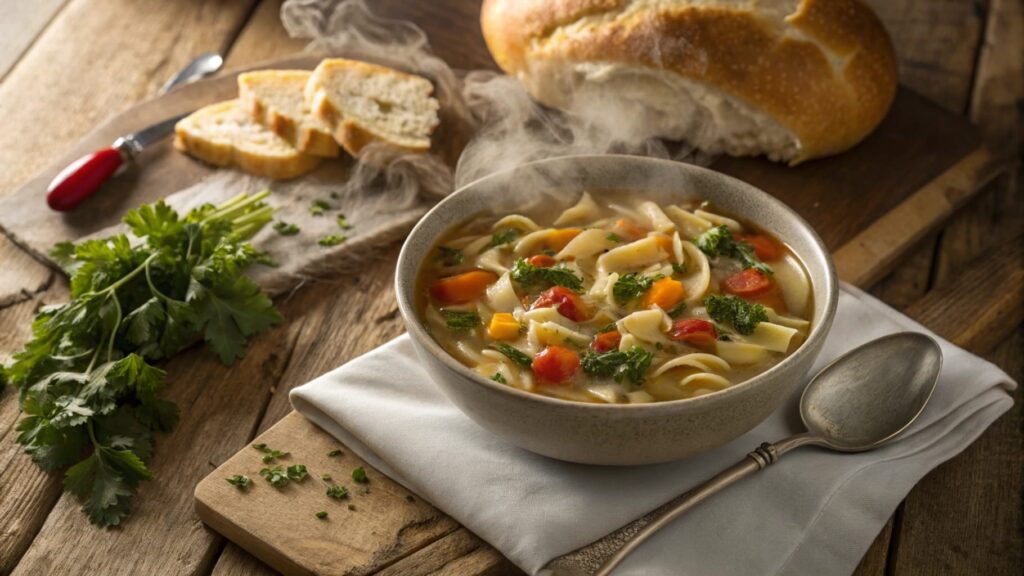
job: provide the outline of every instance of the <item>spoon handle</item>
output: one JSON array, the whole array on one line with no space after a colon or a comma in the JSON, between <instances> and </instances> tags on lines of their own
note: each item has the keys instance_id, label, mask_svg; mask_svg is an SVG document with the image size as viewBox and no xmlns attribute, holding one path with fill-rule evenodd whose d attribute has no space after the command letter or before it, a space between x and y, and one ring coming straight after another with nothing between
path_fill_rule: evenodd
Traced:
<instances>
[{"instance_id":1,"label":"spoon handle","mask_svg":"<svg viewBox=\"0 0 1024 576\"><path fill-rule=\"evenodd\" d=\"M815 442L815 438L806 433L787 438L774 444L765 442L740 461L710 479L643 516L594 542L572 552L554 559L544 567L554 576L608 576L621 561L649 537L675 519L701 502L737 481L763 469L776 461L783 454L797 447Z\"/></svg>"}]
</instances>

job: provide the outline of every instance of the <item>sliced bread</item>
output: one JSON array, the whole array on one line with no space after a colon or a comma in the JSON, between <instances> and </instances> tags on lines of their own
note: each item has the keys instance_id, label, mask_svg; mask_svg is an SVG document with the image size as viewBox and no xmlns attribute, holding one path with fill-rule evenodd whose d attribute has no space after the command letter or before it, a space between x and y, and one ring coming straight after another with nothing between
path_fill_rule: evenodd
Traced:
<instances>
[{"instance_id":1,"label":"sliced bread","mask_svg":"<svg viewBox=\"0 0 1024 576\"><path fill-rule=\"evenodd\" d=\"M312 74L306 87L306 98L312 113L325 121L332 129L335 140L351 154L356 155L369 143L382 142L398 151L424 152L430 149L430 135L439 122L438 116L439 102L431 96L433 85L425 78L362 62L342 59L326 59L319 64Z\"/></svg>"},{"instance_id":2,"label":"sliced bread","mask_svg":"<svg viewBox=\"0 0 1024 576\"><path fill-rule=\"evenodd\" d=\"M287 179L299 176L315 168L320 162L321 158L301 153L280 137L256 122L249 113L242 109L238 100L230 100L203 107L180 121L175 126L175 147L198 159L217 166L236 166L252 174L273 179Z\"/></svg>"},{"instance_id":3,"label":"sliced bread","mask_svg":"<svg viewBox=\"0 0 1024 576\"><path fill-rule=\"evenodd\" d=\"M238 78L239 99L242 105L253 117L258 122L286 140L296 149L306 154L325 157L336 157L339 153L339 147L332 136L330 127L324 121L310 113L305 97L305 87L312 73L306 70L263 70L240 74Z\"/></svg>"}]
</instances>

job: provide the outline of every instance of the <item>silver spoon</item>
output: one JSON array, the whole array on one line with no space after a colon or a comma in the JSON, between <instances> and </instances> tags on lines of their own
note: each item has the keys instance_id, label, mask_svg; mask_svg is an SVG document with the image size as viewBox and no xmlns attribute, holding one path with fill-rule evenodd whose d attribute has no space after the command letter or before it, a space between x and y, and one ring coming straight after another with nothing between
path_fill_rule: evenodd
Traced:
<instances>
[{"instance_id":1,"label":"silver spoon","mask_svg":"<svg viewBox=\"0 0 1024 576\"><path fill-rule=\"evenodd\" d=\"M739 480L767 467L792 449L807 445L814 445L841 452L859 452L873 449L893 439L910 426L922 412L935 387L942 362L942 351L933 339L921 333L903 332L876 339L841 356L821 370L807 385L800 399L800 412L807 431L773 443L763 443L740 462L641 518L590 544L551 561L545 568L558 576L583 575L608 576L620 562L650 536L702 501Z\"/></svg>"}]
</instances>

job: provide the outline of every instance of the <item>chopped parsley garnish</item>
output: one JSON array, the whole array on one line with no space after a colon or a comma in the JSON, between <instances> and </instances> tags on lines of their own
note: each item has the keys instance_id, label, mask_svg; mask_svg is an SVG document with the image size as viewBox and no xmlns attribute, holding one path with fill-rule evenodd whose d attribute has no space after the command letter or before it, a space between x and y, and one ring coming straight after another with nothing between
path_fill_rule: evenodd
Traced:
<instances>
[{"instance_id":1,"label":"chopped parsley garnish","mask_svg":"<svg viewBox=\"0 0 1024 576\"><path fill-rule=\"evenodd\" d=\"M532 366L532 360L528 355L508 344L499 342L492 344L492 348L504 355L517 364L524 367L528 368Z\"/></svg>"},{"instance_id":2,"label":"chopped parsley garnish","mask_svg":"<svg viewBox=\"0 0 1024 576\"><path fill-rule=\"evenodd\" d=\"M704 298L703 303L712 319L717 322L728 323L740 334L749 335L753 333L758 323L768 321L767 311L763 305L749 302L741 298L730 295L709 295Z\"/></svg>"},{"instance_id":3,"label":"chopped parsley garnish","mask_svg":"<svg viewBox=\"0 0 1024 576\"><path fill-rule=\"evenodd\" d=\"M541 285L547 286L556 285L562 286L578 292L582 290L582 279L563 264L545 268L532 265L524 259L517 259L510 272L510 279L526 287Z\"/></svg>"},{"instance_id":4,"label":"chopped parsley garnish","mask_svg":"<svg viewBox=\"0 0 1024 576\"><path fill-rule=\"evenodd\" d=\"M346 487L339 485L335 485L327 488L326 493L327 496L333 499L338 500L344 499L348 497L348 491Z\"/></svg>"},{"instance_id":5,"label":"chopped parsley garnish","mask_svg":"<svg viewBox=\"0 0 1024 576\"><path fill-rule=\"evenodd\" d=\"M492 246L496 247L511 243L516 238L518 237L518 231L514 229L505 229L497 231L492 234Z\"/></svg>"},{"instance_id":6,"label":"chopped parsley garnish","mask_svg":"<svg viewBox=\"0 0 1024 576\"><path fill-rule=\"evenodd\" d=\"M287 468L286 472L289 479L293 481L300 482L306 479L308 475L307 467L302 464L296 464Z\"/></svg>"},{"instance_id":7,"label":"chopped parsley garnish","mask_svg":"<svg viewBox=\"0 0 1024 576\"><path fill-rule=\"evenodd\" d=\"M588 352L581 358L581 366L586 373L599 377L612 377L617 383L626 380L636 385L642 384L645 379L645 373L650 366L653 358L652 354L640 346L632 346L627 351Z\"/></svg>"},{"instance_id":8,"label":"chopped parsley garnish","mask_svg":"<svg viewBox=\"0 0 1024 576\"><path fill-rule=\"evenodd\" d=\"M369 480L363 467L359 467L354 469L352 473L352 478L355 482L365 484L369 482Z\"/></svg>"},{"instance_id":9,"label":"chopped parsley garnish","mask_svg":"<svg viewBox=\"0 0 1024 576\"><path fill-rule=\"evenodd\" d=\"M296 225L292 223L288 223L284 221L278 221L273 224L273 229L280 234L284 236L292 236L297 234L300 232L300 228Z\"/></svg>"},{"instance_id":10,"label":"chopped parsley garnish","mask_svg":"<svg viewBox=\"0 0 1024 576\"><path fill-rule=\"evenodd\" d=\"M597 333L605 333L617 330L617 324L614 322L610 322L598 330Z\"/></svg>"},{"instance_id":11,"label":"chopped parsley garnish","mask_svg":"<svg viewBox=\"0 0 1024 576\"><path fill-rule=\"evenodd\" d=\"M648 290L653 283L663 277L663 275L645 276L635 273L629 273L619 277L613 287L613 295L616 301L620 304L625 304L641 295Z\"/></svg>"},{"instance_id":12,"label":"chopped parsley garnish","mask_svg":"<svg viewBox=\"0 0 1024 576\"><path fill-rule=\"evenodd\" d=\"M320 519L322 520L327 518L328 516L328 512L324 511L320 511L315 514L316 518Z\"/></svg>"},{"instance_id":13,"label":"chopped parsley garnish","mask_svg":"<svg viewBox=\"0 0 1024 576\"><path fill-rule=\"evenodd\" d=\"M509 383L507 381L501 373L497 372L496 372L489 378L493 381L499 382L500 383L505 384Z\"/></svg>"},{"instance_id":14,"label":"chopped parsley garnish","mask_svg":"<svg viewBox=\"0 0 1024 576\"><path fill-rule=\"evenodd\" d=\"M230 484L235 486L241 490L248 488L251 484L251 480L248 476L242 475L235 475L225 479Z\"/></svg>"},{"instance_id":15,"label":"chopped parsley garnish","mask_svg":"<svg viewBox=\"0 0 1024 576\"><path fill-rule=\"evenodd\" d=\"M331 457L335 457L343 455L343 452L339 449L335 449L328 453L327 456Z\"/></svg>"},{"instance_id":16,"label":"chopped parsley garnish","mask_svg":"<svg viewBox=\"0 0 1024 576\"><path fill-rule=\"evenodd\" d=\"M736 260L745 268L753 268L765 274L773 274L772 268L758 259L754 247L743 240L736 241L727 226L723 225L704 231L694 241L700 250L710 257L726 256Z\"/></svg>"},{"instance_id":17,"label":"chopped parsley garnish","mask_svg":"<svg viewBox=\"0 0 1024 576\"><path fill-rule=\"evenodd\" d=\"M314 216L319 216L323 215L325 211L329 210L332 208L330 204L322 199L316 199L311 202L310 208L310 214Z\"/></svg>"},{"instance_id":18,"label":"chopped parsley garnish","mask_svg":"<svg viewBox=\"0 0 1024 576\"><path fill-rule=\"evenodd\" d=\"M347 221L346 215L342 214L338 214L336 220L338 226L343 230L348 230L354 227Z\"/></svg>"},{"instance_id":19,"label":"chopped parsley garnish","mask_svg":"<svg viewBox=\"0 0 1024 576\"><path fill-rule=\"evenodd\" d=\"M672 268L675 274L681 275L685 275L687 272L687 266L683 263L672 263Z\"/></svg>"},{"instance_id":20,"label":"chopped parsley garnish","mask_svg":"<svg viewBox=\"0 0 1024 576\"><path fill-rule=\"evenodd\" d=\"M479 315L476 311L466 311L443 309L439 311L444 318L449 329L456 331L470 330L477 327L481 324L481 319Z\"/></svg>"},{"instance_id":21,"label":"chopped parsley garnish","mask_svg":"<svg viewBox=\"0 0 1024 576\"><path fill-rule=\"evenodd\" d=\"M613 242L619 243L623 241L623 238L613 232L610 232L606 237L607 240Z\"/></svg>"},{"instance_id":22,"label":"chopped parsley garnish","mask_svg":"<svg viewBox=\"0 0 1024 576\"><path fill-rule=\"evenodd\" d=\"M335 246L340 244L347 240L346 236L342 234L335 234L323 237L318 240L318 244L322 246Z\"/></svg>"},{"instance_id":23,"label":"chopped parsley garnish","mask_svg":"<svg viewBox=\"0 0 1024 576\"><path fill-rule=\"evenodd\" d=\"M669 311L668 314L670 318L676 318L682 314L686 310L687 306L685 303L680 303Z\"/></svg>"},{"instance_id":24,"label":"chopped parsley garnish","mask_svg":"<svg viewBox=\"0 0 1024 576\"><path fill-rule=\"evenodd\" d=\"M269 483L276 488L281 488L288 484L289 480L287 472L280 466L276 466L272 468L262 468L259 473Z\"/></svg>"},{"instance_id":25,"label":"chopped parsley garnish","mask_svg":"<svg viewBox=\"0 0 1024 576\"><path fill-rule=\"evenodd\" d=\"M264 443L259 443L252 446L257 450L264 453L262 459L263 463L268 464L279 458L285 457L289 455L289 452L280 451L269 447Z\"/></svg>"},{"instance_id":26,"label":"chopped parsley garnish","mask_svg":"<svg viewBox=\"0 0 1024 576\"><path fill-rule=\"evenodd\" d=\"M462 264L464 260L464 256L461 250L445 246L439 246L438 249L437 260L447 267L452 267Z\"/></svg>"}]
</instances>

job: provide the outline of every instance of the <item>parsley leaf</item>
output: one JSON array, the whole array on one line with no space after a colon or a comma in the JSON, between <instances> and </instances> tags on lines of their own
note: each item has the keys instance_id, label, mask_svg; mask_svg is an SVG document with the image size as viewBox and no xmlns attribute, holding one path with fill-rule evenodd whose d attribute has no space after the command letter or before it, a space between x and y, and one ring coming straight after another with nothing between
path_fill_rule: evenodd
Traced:
<instances>
[{"instance_id":1,"label":"parsley leaf","mask_svg":"<svg viewBox=\"0 0 1024 576\"><path fill-rule=\"evenodd\" d=\"M330 457L335 457L343 455L343 453L340 449L337 449L333 450L327 454Z\"/></svg>"},{"instance_id":2,"label":"parsley leaf","mask_svg":"<svg viewBox=\"0 0 1024 576\"><path fill-rule=\"evenodd\" d=\"M578 292L582 289L582 279L563 264L545 268L532 265L524 259L517 259L510 272L510 278L520 284L526 286L540 286L560 285Z\"/></svg>"},{"instance_id":3,"label":"parsley leaf","mask_svg":"<svg viewBox=\"0 0 1024 576\"><path fill-rule=\"evenodd\" d=\"M369 480L363 467L359 467L353 470L352 475L353 480L358 483L365 484L369 482Z\"/></svg>"},{"instance_id":4,"label":"parsley leaf","mask_svg":"<svg viewBox=\"0 0 1024 576\"><path fill-rule=\"evenodd\" d=\"M324 214L324 212L331 209L331 205L327 202L323 200L319 199L312 200L309 210L311 215L316 216L320 216Z\"/></svg>"},{"instance_id":5,"label":"parsley leaf","mask_svg":"<svg viewBox=\"0 0 1024 576\"><path fill-rule=\"evenodd\" d=\"M668 312L668 316L671 318L676 318L682 314L686 310L687 306L685 303L680 303L677 305Z\"/></svg>"},{"instance_id":6,"label":"parsley leaf","mask_svg":"<svg viewBox=\"0 0 1024 576\"><path fill-rule=\"evenodd\" d=\"M763 305L748 302L741 298L730 295L709 295L704 298L703 303L712 319L716 321L731 324L736 331L743 335L749 335L753 333L758 323L768 321L767 311Z\"/></svg>"},{"instance_id":7,"label":"parsley leaf","mask_svg":"<svg viewBox=\"0 0 1024 576\"><path fill-rule=\"evenodd\" d=\"M613 232L610 232L606 237L607 240L612 242L621 243L623 240L623 238L617 234Z\"/></svg>"},{"instance_id":8,"label":"parsley leaf","mask_svg":"<svg viewBox=\"0 0 1024 576\"><path fill-rule=\"evenodd\" d=\"M337 225L343 230L348 230L353 228L353 225L348 222L346 216L343 214L338 214L336 218Z\"/></svg>"},{"instance_id":9,"label":"parsley leaf","mask_svg":"<svg viewBox=\"0 0 1024 576\"><path fill-rule=\"evenodd\" d=\"M328 516L328 512L324 511L319 511L315 513L316 518L323 520L327 518Z\"/></svg>"},{"instance_id":10,"label":"parsley leaf","mask_svg":"<svg viewBox=\"0 0 1024 576\"><path fill-rule=\"evenodd\" d=\"M275 231L284 236L292 236L297 234L300 232L300 228L293 223L288 223L284 221L277 221L272 226Z\"/></svg>"},{"instance_id":11,"label":"parsley leaf","mask_svg":"<svg viewBox=\"0 0 1024 576\"><path fill-rule=\"evenodd\" d=\"M289 479L293 481L300 482L306 479L308 475L307 467L302 464L297 464L290 466L286 469L286 473Z\"/></svg>"},{"instance_id":12,"label":"parsley leaf","mask_svg":"<svg viewBox=\"0 0 1024 576\"><path fill-rule=\"evenodd\" d=\"M773 274L772 268L758 259L754 247L747 242L734 240L732 234L726 225L722 225L703 232L694 240L697 247L709 257L726 256L736 260L745 268L753 268L765 274Z\"/></svg>"},{"instance_id":13,"label":"parsley leaf","mask_svg":"<svg viewBox=\"0 0 1024 576\"><path fill-rule=\"evenodd\" d=\"M464 256L461 250L442 245L438 247L438 253L436 257L437 260L447 267L452 267L462 264L464 260Z\"/></svg>"},{"instance_id":14,"label":"parsley leaf","mask_svg":"<svg viewBox=\"0 0 1024 576\"><path fill-rule=\"evenodd\" d=\"M343 486L339 485L335 485L327 488L326 495L331 498L337 500L344 499L348 497L348 490Z\"/></svg>"},{"instance_id":15,"label":"parsley leaf","mask_svg":"<svg viewBox=\"0 0 1024 576\"><path fill-rule=\"evenodd\" d=\"M492 234L492 241L491 246L496 247L511 243L518 236L518 231L514 229L506 229L497 231Z\"/></svg>"},{"instance_id":16,"label":"parsley leaf","mask_svg":"<svg viewBox=\"0 0 1024 576\"><path fill-rule=\"evenodd\" d=\"M508 382L500 372L496 372L489 378L493 381L495 381L503 384L507 384Z\"/></svg>"},{"instance_id":17,"label":"parsley leaf","mask_svg":"<svg viewBox=\"0 0 1024 576\"><path fill-rule=\"evenodd\" d=\"M474 311L464 311L443 309L439 311L444 318L449 329L456 331L463 331L475 328L481 324L481 319L478 313Z\"/></svg>"},{"instance_id":18,"label":"parsley leaf","mask_svg":"<svg viewBox=\"0 0 1024 576\"><path fill-rule=\"evenodd\" d=\"M528 355L508 344L499 342L494 344L490 347L504 355L517 364L524 367L529 368L532 366L532 360Z\"/></svg>"},{"instance_id":19,"label":"parsley leaf","mask_svg":"<svg viewBox=\"0 0 1024 576\"><path fill-rule=\"evenodd\" d=\"M247 488L251 485L251 480L248 476L242 475L235 475L225 479L230 484L235 486L241 490L245 490Z\"/></svg>"},{"instance_id":20,"label":"parsley leaf","mask_svg":"<svg viewBox=\"0 0 1024 576\"><path fill-rule=\"evenodd\" d=\"M10 383L19 388L23 416L16 428L19 442L39 466L47 470L65 469L64 487L78 497L92 522L106 526L120 524L129 513L132 497L140 482L152 478L145 462L151 455L154 432L171 430L177 420L177 407L161 398L166 374L151 363L176 354L180 349L203 336L226 364L242 355L248 338L282 320L270 301L243 273L250 264L269 263L269 258L246 241L273 219L273 208L262 202L271 192L265 191L253 195L241 194L218 206L206 204L181 215L163 201L128 211L123 220L138 242L123 234L55 246L54 255L71 277L71 301L41 309L32 324L32 338L3 371Z\"/></svg>"},{"instance_id":21,"label":"parsley leaf","mask_svg":"<svg viewBox=\"0 0 1024 576\"><path fill-rule=\"evenodd\" d=\"M628 273L619 277L613 287L613 295L615 300L620 304L625 304L646 292L655 281L661 279L663 275L645 276L634 273Z\"/></svg>"},{"instance_id":22,"label":"parsley leaf","mask_svg":"<svg viewBox=\"0 0 1024 576\"><path fill-rule=\"evenodd\" d=\"M289 477L286 471L280 466L276 466L272 468L264 468L259 471L259 474L269 483L276 488L281 488L289 483Z\"/></svg>"},{"instance_id":23,"label":"parsley leaf","mask_svg":"<svg viewBox=\"0 0 1024 576\"><path fill-rule=\"evenodd\" d=\"M343 234L334 234L332 235L324 236L318 240L318 244L326 247L338 245L346 241L347 237Z\"/></svg>"},{"instance_id":24,"label":"parsley leaf","mask_svg":"<svg viewBox=\"0 0 1024 576\"><path fill-rule=\"evenodd\" d=\"M617 383L626 380L636 385L642 384L645 379L645 374L651 363L653 358L652 354L640 346L632 346L627 351L587 352L581 359L581 366L586 373L599 377L612 377Z\"/></svg>"}]
</instances>

